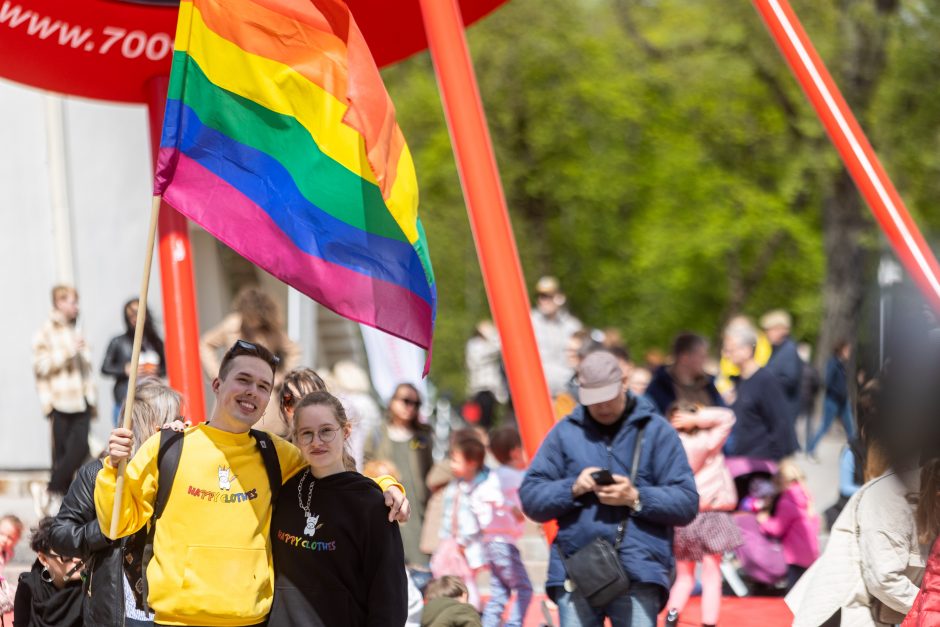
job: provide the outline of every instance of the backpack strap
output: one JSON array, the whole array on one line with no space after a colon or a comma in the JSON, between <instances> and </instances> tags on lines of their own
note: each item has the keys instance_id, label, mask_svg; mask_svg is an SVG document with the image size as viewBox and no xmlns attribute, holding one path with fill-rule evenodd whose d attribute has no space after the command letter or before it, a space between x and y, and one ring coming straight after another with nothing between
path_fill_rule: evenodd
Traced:
<instances>
[{"instance_id":1,"label":"backpack strap","mask_svg":"<svg viewBox=\"0 0 940 627\"><path fill-rule=\"evenodd\" d=\"M183 432L174 431L170 429L163 429L160 433L160 443L157 456L158 476L158 483L151 524L161 517L166 506L180 461L184 436Z\"/></svg>"},{"instance_id":2,"label":"backpack strap","mask_svg":"<svg viewBox=\"0 0 940 627\"><path fill-rule=\"evenodd\" d=\"M279 492L282 485L282 475L276 448L274 442L268 433L261 430L251 429L250 433L255 440L264 464L270 485L271 499L272 507L277 501Z\"/></svg>"},{"instance_id":3,"label":"backpack strap","mask_svg":"<svg viewBox=\"0 0 940 627\"><path fill-rule=\"evenodd\" d=\"M153 556L153 548L156 524L163 513L170 495L181 457L184 433L163 428L160 433L160 441L157 457L158 474L157 479L157 492L154 502L153 511L146 534L141 562L141 599L144 609L148 612L153 612L148 603L149 589L147 578L147 570L149 563Z\"/></svg>"}]
</instances>

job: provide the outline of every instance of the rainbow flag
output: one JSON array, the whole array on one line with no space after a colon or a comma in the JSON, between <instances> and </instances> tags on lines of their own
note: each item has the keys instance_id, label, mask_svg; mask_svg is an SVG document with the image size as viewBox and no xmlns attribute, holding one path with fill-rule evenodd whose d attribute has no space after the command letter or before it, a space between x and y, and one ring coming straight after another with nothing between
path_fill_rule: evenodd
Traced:
<instances>
[{"instance_id":1,"label":"rainbow flag","mask_svg":"<svg viewBox=\"0 0 940 627\"><path fill-rule=\"evenodd\" d=\"M367 45L345 3L340 0L182 0L155 183L155 193L247 259L341 315L430 349L436 310L436 288L424 230L417 213L418 193L413 160L395 118L394 109Z\"/></svg>"}]
</instances>

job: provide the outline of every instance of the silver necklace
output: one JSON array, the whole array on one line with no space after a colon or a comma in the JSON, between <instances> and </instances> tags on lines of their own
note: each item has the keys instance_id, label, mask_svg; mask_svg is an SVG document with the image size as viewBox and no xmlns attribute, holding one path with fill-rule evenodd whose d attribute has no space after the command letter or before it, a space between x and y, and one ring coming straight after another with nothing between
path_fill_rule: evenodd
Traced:
<instances>
[{"instance_id":1,"label":"silver necklace","mask_svg":"<svg viewBox=\"0 0 940 627\"><path fill-rule=\"evenodd\" d=\"M306 504L304 503L303 496L303 485L306 478L310 473L309 468L307 468L301 477L298 486L298 504L303 511L305 516L308 520L312 517L310 507L312 500L312 494L316 481L312 478L308 490Z\"/></svg>"}]
</instances>

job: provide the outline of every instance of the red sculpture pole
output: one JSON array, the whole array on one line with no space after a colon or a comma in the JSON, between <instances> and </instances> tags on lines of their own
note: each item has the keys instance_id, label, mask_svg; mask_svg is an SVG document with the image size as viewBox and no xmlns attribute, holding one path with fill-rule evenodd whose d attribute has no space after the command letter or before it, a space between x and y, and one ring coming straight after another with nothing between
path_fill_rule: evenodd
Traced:
<instances>
[{"instance_id":1,"label":"red sculpture pole","mask_svg":"<svg viewBox=\"0 0 940 627\"><path fill-rule=\"evenodd\" d=\"M787 0L754 0L754 4L824 126L858 188L899 258L934 308L940 312L940 267L888 176L881 165L866 137L816 51Z\"/></svg>"},{"instance_id":2,"label":"red sculpture pole","mask_svg":"<svg viewBox=\"0 0 940 627\"><path fill-rule=\"evenodd\" d=\"M424 23L472 229L491 310L501 338L503 356L519 427L525 449L531 460L545 436L554 424L552 406L532 329L527 292L476 80L465 37L463 24L456 0L420 0Z\"/></svg>"},{"instance_id":3,"label":"red sculpture pole","mask_svg":"<svg viewBox=\"0 0 940 627\"><path fill-rule=\"evenodd\" d=\"M184 415L195 423L205 421L205 405L199 353L199 331L192 262L187 220L167 203L161 202L159 218L159 248L166 342L167 371L170 385L182 394L184 401ZM153 159L156 163L161 138L168 83L168 77L152 79L149 83L149 99L148 108Z\"/></svg>"}]
</instances>

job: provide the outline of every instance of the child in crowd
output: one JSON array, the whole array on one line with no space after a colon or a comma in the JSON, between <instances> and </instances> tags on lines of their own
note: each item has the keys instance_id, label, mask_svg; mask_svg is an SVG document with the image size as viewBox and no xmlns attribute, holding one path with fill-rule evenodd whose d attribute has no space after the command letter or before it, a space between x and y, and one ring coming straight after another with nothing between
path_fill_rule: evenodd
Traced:
<instances>
[{"instance_id":1,"label":"child in crowd","mask_svg":"<svg viewBox=\"0 0 940 627\"><path fill-rule=\"evenodd\" d=\"M421 627L481 627L480 616L473 607L467 603L468 597L468 590L459 577L447 575L433 580L428 584L425 601L425 605L421 620Z\"/></svg>"},{"instance_id":2,"label":"child in crowd","mask_svg":"<svg viewBox=\"0 0 940 627\"><path fill-rule=\"evenodd\" d=\"M820 554L818 539L820 520L814 509L811 497L805 483L805 477L801 469L792 461L784 460L779 466L775 481L780 494L772 515L765 512L758 514L761 531L767 535L781 540L784 556L788 566L788 589L792 587Z\"/></svg>"},{"instance_id":3,"label":"child in crowd","mask_svg":"<svg viewBox=\"0 0 940 627\"><path fill-rule=\"evenodd\" d=\"M12 611L14 599L14 590L12 585L4 579L3 574L4 567L13 558L14 550L22 535L24 526L21 520L15 515L9 514L0 518L0 623L7 624L5 614Z\"/></svg>"},{"instance_id":4,"label":"child in crowd","mask_svg":"<svg viewBox=\"0 0 940 627\"><path fill-rule=\"evenodd\" d=\"M678 613L683 610L694 588L696 563L701 563L701 580L702 592L701 613L703 626L713 626L717 624L720 611L722 588L721 562L723 554L742 545L742 537L729 512L737 505L737 492L721 451L734 425L735 417L730 409L715 407L700 408L689 404L674 404L667 412L669 420L678 433L694 475L700 498L699 514L688 526L675 528L676 577L667 605L670 611L665 626L670 627L678 624Z\"/></svg>"},{"instance_id":5,"label":"child in crowd","mask_svg":"<svg viewBox=\"0 0 940 627\"><path fill-rule=\"evenodd\" d=\"M525 521L519 498L519 487L522 481L526 464L520 436L514 427L502 427L492 431L489 438L490 451L499 464L480 488L476 511L483 532L484 554L492 576L490 582L491 595L483 613L483 627L499 627L504 610L515 590L516 601L506 622L506 627L521 627L532 595L532 587L516 544L524 532Z\"/></svg>"},{"instance_id":6,"label":"child in crowd","mask_svg":"<svg viewBox=\"0 0 940 627\"><path fill-rule=\"evenodd\" d=\"M387 475L399 480L400 472L393 462L385 459L376 459L365 463L362 468L364 476L382 476ZM378 472L379 474L375 475L367 474L371 472Z\"/></svg>"},{"instance_id":7,"label":"child in crowd","mask_svg":"<svg viewBox=\"0 0 940 627\"><path fill-rule=\"evenodd\" d=\"M0 518L0 574L2 574L3 566L11 560L13 556L14 550L20 539L24 528L23 522L16 515L8 514Z\"/></svg>"},{"instance_id":8,"label":"child in crowd","mask_svg":"<svg viewBox=\"0 0 940 627\"><path fill-rule=\"evenodd\" d=\"M454 478L444 490L442 515L440 533L441 542L431 561L431 566L435 576L451 574L462 576L467 587L470 604L479 608L479 594L475 580L477 574L485 564L482 527L478 514L484 507L479 490L491 474L484 464L486 452L485 446L474 429L462 429L453 435L450 454L450 468ZM463 559L466 568L460 567L464 572L454 571L454 562ZM458 551L461 555L450 555Z\"/></svg>"}]
</instances>

